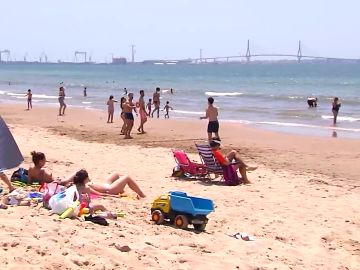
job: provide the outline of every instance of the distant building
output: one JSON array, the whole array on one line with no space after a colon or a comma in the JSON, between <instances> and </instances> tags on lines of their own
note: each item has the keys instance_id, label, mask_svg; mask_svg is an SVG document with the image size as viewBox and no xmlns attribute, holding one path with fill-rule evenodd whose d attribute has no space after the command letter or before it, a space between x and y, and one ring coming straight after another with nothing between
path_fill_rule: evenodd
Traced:
<instances>
[{"instance_id":1,"label":"distant building","mask_svg":"<svg viewBox=\"0 0 360 270\"><path fill-rule=\"evenodd\" d=\"M126 58L122 57L117 58L113 57L112 60L112 64L126 64L127 62Z\"/></svg>"}]
</instances>

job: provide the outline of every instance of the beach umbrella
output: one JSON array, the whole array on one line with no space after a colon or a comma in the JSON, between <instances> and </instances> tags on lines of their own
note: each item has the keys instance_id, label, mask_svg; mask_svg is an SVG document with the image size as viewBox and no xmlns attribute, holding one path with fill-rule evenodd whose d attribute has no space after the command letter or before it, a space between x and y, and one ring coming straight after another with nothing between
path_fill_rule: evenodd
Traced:
<instances>
[{"instance_id":1,"label":"beach umbrella","mask_svg":"<svg viewBox=\"0 0 360 270\"><path fill-rule=\"evenodd\" d=\"M24 160L22 155L11 133L4 120L3 120L0 115L0 169L8 169L16 167Z\"/></svg>"}]
</instances>

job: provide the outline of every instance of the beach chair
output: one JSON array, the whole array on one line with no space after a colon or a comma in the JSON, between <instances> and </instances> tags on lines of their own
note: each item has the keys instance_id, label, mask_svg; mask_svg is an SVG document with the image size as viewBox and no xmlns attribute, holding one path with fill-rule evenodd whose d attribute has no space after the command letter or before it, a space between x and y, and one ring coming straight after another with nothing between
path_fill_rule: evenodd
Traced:
<instances>
[{"instance_id":1,"label":"beach chair","mask_svg":"<svg viewBox=\"0 0 360 270\"><path fill-rule=\"evenodd\" d=\"M205 165L208 172L208 176L210 177L210 173L213 173L216 177L216 175L220 175L225 183L226 185L230 185L231 186L240 184L240 179L237 173L237 166L236 168L237 163L231 163L230 165L226 166L221 166L217 161L213 155L211 149L211 147L207 144L199 144L195 143L195 145L197 149L201 159L204 165Z\"/></svg>"},{"instance_id":2,"label":"beach chair","mask_svg":"<svg viewBox=\"0 0 360 270\"><path fill-rule=\"evenodd\" d=\"M205 165L204 164L200 164L190 160L187 155L183 150L174 149L172 152L175 160L178 165L183 173L190 176L195 177L203 177L209 174L208 173L208 172Z\"/></svg>"}]
</instances>

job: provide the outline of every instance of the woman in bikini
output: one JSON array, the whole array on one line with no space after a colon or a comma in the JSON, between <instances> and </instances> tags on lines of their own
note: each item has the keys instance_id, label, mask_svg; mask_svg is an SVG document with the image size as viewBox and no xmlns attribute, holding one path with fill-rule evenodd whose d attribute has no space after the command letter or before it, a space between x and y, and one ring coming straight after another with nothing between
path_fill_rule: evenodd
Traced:
<instances>
[{"instance_id":1,"label":"woman in bikini","mask_svg":"<svg viewBox=\"0 0 360 270\"><path fill-rule=\"evenodd\" d=\"M145 107L144 94L144 90L140 90L140 97L138 103L139 109L140 121L140 125L138 129L137 129L139 133L143 134L145 133L144 129L144 125L146 121L147 123L147 115Z\"/></svg>"},{"instance_id":2,"label":"woman in bikini","mask_svg":"<svg viewBox=\"0 0 360 270\"><path fill-rule=\"evenodd\" d=\"M135 181L129 176L122 176L117 173L112 173L105 181L105 183L94 183L89 180L87 183L87 185L90 189L95 191L94 194L103 194L116 195L123 194L126 186L127 186L131 189L136 193L138 198L144 198L145 195ZM86 176L87 174L86 170L80 170L69 177L65 182L71 183L75 183L74 180L76 176L80 172L86 172Z\"/></svg>"},{"instance_id":3,"label":"woman in bikini","mask_svg":"<svg viewBox=\"0 0 360 270\"><path fill-rule=\"evenodd\" d=\"M59 89L59 96L58 100L60 105L59 112L59 116L64 115L66 107L65 100L64 102L65 98L65 90L63 86L62 85Z\"/></svg>"},{"instance_id":4,"label":"woman in bikini","mask_svg":"<svg viewBox=\"0 0 360 270\"><path fill-rule=\"evenodd\" d=\"M32 151L31 154L34 165L29 168L28 173L28 184L33 184L31 183L37 182L41 184L44 183L49 183L54 181L52 174L47 172L43 167L45 166L46 162L46 158L44 153L40 152Z\"/></svg>"}]
</instances>

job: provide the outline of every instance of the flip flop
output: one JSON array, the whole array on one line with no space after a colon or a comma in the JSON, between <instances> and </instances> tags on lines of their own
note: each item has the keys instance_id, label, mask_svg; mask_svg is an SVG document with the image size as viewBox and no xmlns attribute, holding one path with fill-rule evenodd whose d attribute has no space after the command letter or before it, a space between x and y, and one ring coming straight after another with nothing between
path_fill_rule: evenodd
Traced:
<instances>
[{"instance_id":1,"label":"flip flop","mask_svg":"<svg viewBox=\"0 0 360 270\"><path fill-rule=\"evenodd\" d=\"M245 241L255 241L255 237L249 236L247 233L243 232L239 232L237 233L236 233L232 235L229 234L228 236L238 239L241 239Z\"/></svg>"}]
</instances>

